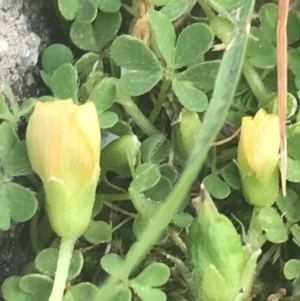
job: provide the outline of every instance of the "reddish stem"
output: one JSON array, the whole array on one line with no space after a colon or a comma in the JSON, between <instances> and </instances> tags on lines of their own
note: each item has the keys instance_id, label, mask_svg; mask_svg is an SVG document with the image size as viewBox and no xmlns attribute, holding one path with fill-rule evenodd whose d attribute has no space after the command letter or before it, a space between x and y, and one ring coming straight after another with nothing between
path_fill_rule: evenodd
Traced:
<instances>
[{"instance_id":1,"label":"reddish stem","mask_svg":"<svg viewBox=\"0 0 300 301\"><path fill-rule=\"evenodd\" d=\"M288 82L287 81L287 66L288 62L287 49L288 45L287 36L287 26L289 7L289 0L279 0L279 10L277 30L277 66L278 88L278 109L280 128L280 145L281 167L281 180L283 195L286 196L286 188L287 166L287 149L286 126L287 97Z\"/></svg>"}]
</instances>

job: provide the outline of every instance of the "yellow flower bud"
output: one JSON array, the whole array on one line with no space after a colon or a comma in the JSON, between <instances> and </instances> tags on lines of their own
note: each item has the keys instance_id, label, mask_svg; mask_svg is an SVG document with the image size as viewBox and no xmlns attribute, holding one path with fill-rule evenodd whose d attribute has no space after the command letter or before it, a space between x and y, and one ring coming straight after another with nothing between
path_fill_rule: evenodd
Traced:
<instances>
[{"instance_id":1,"label":"yellow flower bud","mask_svg":"<svg viewBox=\"0 0 300 301\"><path fill-rule=\"evenodd\" d=\"M50 102L37 102L33 113L28 124L26 136L26 142L30 161L35 172L39 175L43 182L46 194L48 212L52 226L59 236L66 237L77 237L84 233L90 221L91 217L97 183L100 172L99 162L100 158L100 146L101 140L99 123L96 109L93 103L90 102L80 106L73 104L72 100L58 100Z\"/></svg>"},{"instance_id":2,"label":"yellow flower bud","mask_svg":"<svg viewBox=\"0 0 300 301\"><path fill-rule=\"evenodd\" d=\"M242 180L244 195L247 201L252 204L258 206L269 206L273 204L277 198L279 187L279 170L278 163L280 142L279 123L278 115L274 114L267 114L265 110L260 109L253 118L251 117L245 117L242 119L241 134L238 149L238 164Z\"/></svg>"}]
</instances>

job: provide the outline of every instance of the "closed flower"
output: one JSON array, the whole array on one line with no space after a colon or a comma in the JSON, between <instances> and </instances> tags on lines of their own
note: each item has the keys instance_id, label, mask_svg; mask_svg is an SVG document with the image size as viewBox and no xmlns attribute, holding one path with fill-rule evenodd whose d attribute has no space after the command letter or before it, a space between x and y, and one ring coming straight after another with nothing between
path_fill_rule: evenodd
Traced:
<instances>
[{"instance_id":1,"label":"closed flower","mask_svg":"<svg viewBox=\"0 0 300 301\"><path fill-rule=\"evenodd\" d=\"M270 206L275 202L278 195L279 185L279 170L278 163L280 142L279 125L279 119L277 114L268 114L261 108L252 119L252 117L245 117L242 119L241 134L238 149L238 164L242 180L244 195L247 201L252 204L258 206Z\"/></svg>"},{"instance_id":2,"label":"closed flower","mask_svg":"<svg viewBox=\"0 0 300 301\"><path fill-rule=\"evenodd\" d=\"M26 142L30 161L35 172L39 175L43 182L46 194L48 212L52 226L58 235L65 237L76 237L81 235L86 229L90 221L95 196L95 192L100 171L99 165L100 155L100 144L101 140L99 123L97 113L94 104L90 102L80 106L76 105L70 100L57 100L52 102L37 102L33 113L28 124L26 136Z\"/></svg>"}]
</instances>

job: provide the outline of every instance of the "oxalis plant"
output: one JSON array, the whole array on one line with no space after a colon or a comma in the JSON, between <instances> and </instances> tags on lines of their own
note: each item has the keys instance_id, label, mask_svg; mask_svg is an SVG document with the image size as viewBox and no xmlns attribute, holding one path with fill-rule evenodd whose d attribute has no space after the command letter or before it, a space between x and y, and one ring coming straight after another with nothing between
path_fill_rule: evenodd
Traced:
<instances>
[{"instance_id":1,"label":"oxalis plant","mask_svg":"<svg viewBox=\"0 0 300 301\"><path fill-rule=\"evenodd\" d=\"M20 105L8 86L0 96L0 171L0 230L7 231L16 223L28 222L31 256L19 274L7 278L1 286L5 301L161 301L165 300L238 301L261 300L299 300L300 290L300 226L299 184L300 180L300 140L298 103L300 84L300 20L299 13L293 9L288 12L285 27L283 9L270 1L238 0L130 0L53 0L67 46L55 43L46 49L41 58L41 75L50 95L28 99ZM280 57L275 53L285 42L289 65L284 66L286 51ZM288 72L288 83L284 76L278 80L277 72ZM287 148L283 146L287 135Z\"/></svg>"}]
</instances>

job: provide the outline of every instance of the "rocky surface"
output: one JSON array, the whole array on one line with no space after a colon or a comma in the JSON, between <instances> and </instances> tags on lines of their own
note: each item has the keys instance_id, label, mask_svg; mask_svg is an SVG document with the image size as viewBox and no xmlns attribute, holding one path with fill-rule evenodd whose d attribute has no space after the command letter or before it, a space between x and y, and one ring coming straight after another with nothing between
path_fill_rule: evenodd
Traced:
<instances>
[{"instance_id":1,"label":"rocky surface","mask_svg":"<svg viewBox=\"0 0 300 301\"><path fill-rule=\"evenodd\" d=\"M16 96L21 101L31 96L35 96L39 94L40 83L39 79L37 66L40 54L46 46L50 44L51 37L51 14L48 13L52 11L51 5L51 1L47 0L0 0L0 85L7 83L11 85Z\"/></svg>"},{"instance_id":2,"label":"rocky surface","mask_svg":"<svg viewBox=\"0 0 300 301\"><path fill-rule=\"evenodd\" d=\"M39 57L43 50L54 41L53 27L55 15L49 0L0 0L0 92L3 84L8 84L12 86L14 93L20 102L29 97L35 97L45 93L45 88L39 76ZM0 288L3 281L10 276L20 274L20 270L28 260L28 247L30 244L28 230L25 236L25 243L21 243L20 236L24 240L23 224L14 224L9 231L4 232L0 230ZM0 300L2 300L0 292Z\"/></svg>"}]
</instances>

